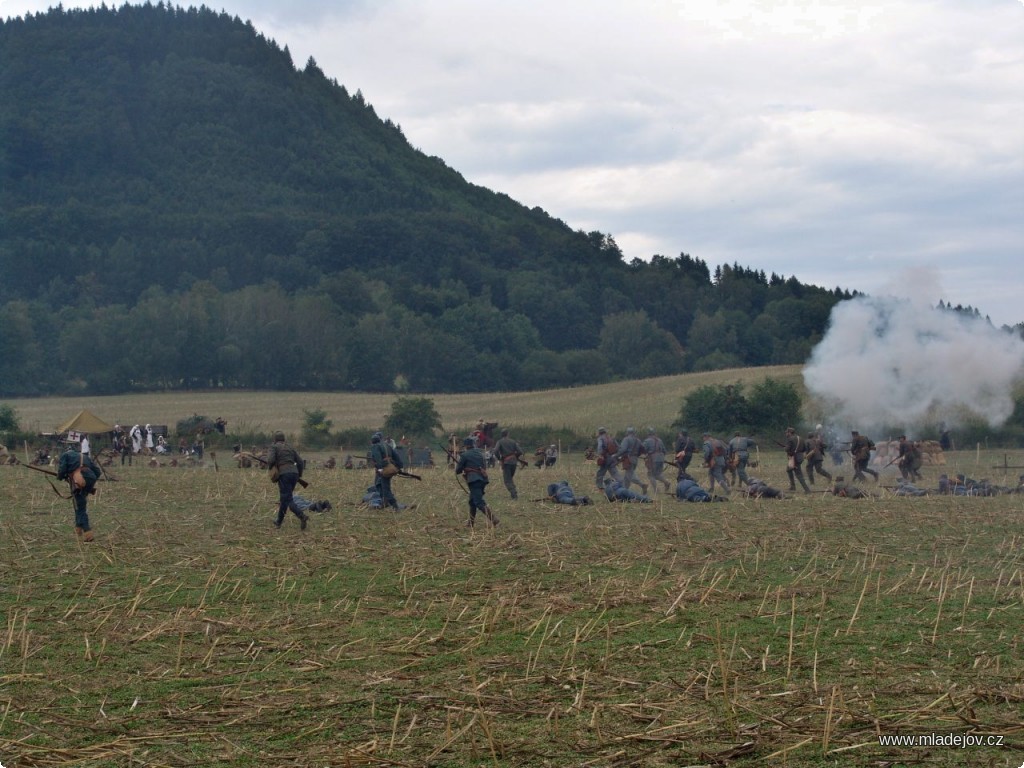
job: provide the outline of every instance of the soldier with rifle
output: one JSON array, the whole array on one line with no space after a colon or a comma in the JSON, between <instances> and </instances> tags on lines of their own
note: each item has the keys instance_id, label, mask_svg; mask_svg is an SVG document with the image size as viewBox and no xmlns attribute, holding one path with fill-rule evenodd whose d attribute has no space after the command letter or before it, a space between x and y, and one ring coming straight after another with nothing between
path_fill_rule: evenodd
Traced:
<instances>
[{"instance_id":1,"label":"soldier with rifle","mask_svg":"<svg viewBox=\"0 0 1024 768\"><path fill-rule=\"evenodd\" d=\"M395 447L385 440L383 434L379 431L372 434L370 452L368 458L375 469L375 485L386 507L391 507L398 511L405 510L406 506L398 503L391 488L391 479L403 471L404 465Z\"/></svg>"},{"instance_id":2,"label":"soldier with rifle","mask_svg":"<svg viewBox=\"0 0 1024 768\"><path fill-rule=\"evenodd\" d=\"M923 462L923 456L919 445L907 439L906 435L899 436L897 463L901 473L902 479L911 483L921 479L920 469Z\"/></svg>"},{"instance_id":3,"label":"soldier with rifle","mask_svg":"<svg viewBox=\"0 0 1024 768\"><path fill-rule=\"evenodd\" d=\"M274 442L267 453L266 464L271 481L277 483L279 490L279 504L274 528L281 528L286 513L290 508L300 521L300 530L306 530L309 519L308 515L302 511L294 499L294 489L301 479L304 463L297 451L285 442L285 434L278 430L274 435Z\"/></svg>"},{"instance_id":4,"label":"soldier with rifle","mask_svg":"<svg viewBox=\"0 0 1024 768\"><path fill-rule=\"evenodd\" d=\"M100 469L89 455L81 452L71 444L60 457L56 475L57 480L68 480L75 516L75 533L83 542L90 542L94 540L87 511L88 496L95 493L95 485L101 473Z\"/></svg>"},{"instance_id":5,"label":"soldier with rifle","mask_svg":"<svg viewBox=\"0 0 1024 768\"><path fill-rule=\"evenodd\" d=\"M688 475L687 469L696 450L696 442L689 436L688 430L684 429L678 433L674 446L675 458L678 472L677 480L682 479L684 475Z\"/></svg>"}]
</instances>

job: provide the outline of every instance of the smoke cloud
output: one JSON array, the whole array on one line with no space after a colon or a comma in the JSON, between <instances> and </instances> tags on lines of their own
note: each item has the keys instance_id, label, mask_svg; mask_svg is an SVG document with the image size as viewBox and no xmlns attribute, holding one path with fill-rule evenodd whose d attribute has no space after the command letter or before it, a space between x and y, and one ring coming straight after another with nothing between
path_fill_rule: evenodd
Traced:
<instances>
[{"instance_id":1,"label":"smoke cloud","mask_svg":"<svg viewBox=\"0 0 1024 768\"><path fill-rule=\"evenodd\" d=\"M997 329L986 320L951 311L936 309L921 301L886 296L860 297L839 303L833 309L826 335L813 351L803 373L806 389L829 408L828 421L869 429L886 425L912 428L943 421L952 426L966 410L994 427L1002 425L1013 411L1013 385L1024 373L1024 343L1018 335Z\"/></svg>"}]
</instances>

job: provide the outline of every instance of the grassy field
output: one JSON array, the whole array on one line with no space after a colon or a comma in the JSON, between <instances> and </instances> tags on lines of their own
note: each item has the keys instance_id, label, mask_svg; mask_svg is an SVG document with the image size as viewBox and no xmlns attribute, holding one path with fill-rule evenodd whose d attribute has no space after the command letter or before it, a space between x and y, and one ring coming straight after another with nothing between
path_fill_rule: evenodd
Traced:
<instances>
[{"instance_id":1,"label":"grassy field","mask_svg":"<svg viewBox=\"0 0 1024 768\"><path fill-rule=\"evenodd\" d=\"M751 385L770 377L802 387L801 366L782 366L728 370L538 392L431 396L447 430L465 430L482 418L508 425L545 425L591 433L601 424L620 430L627 426L668 425L678 416L683 396L700 386L740 382ZM396 396L337 393L222 392L214 391L96 397L17 399L3 401L15 409L23 428L37 432L51 431L85 408L111 423L173 425L193 414L226 418L232 431L272 432L277 429L297 434L303 422L303 409L323 409L337 430L352 427L376 428L381 426Z\"/></svg>"},{"instance_id":2,"label":"grassy field","mask_svg":"<svg viewBox=\"0 0 1024 768\"><path fill-rule=\"evenodd\" d=\"M0 466L0 761L5 766L715 766L1013 766L1024 762L1024 497L898 499L869 484L876 497L858 502L815 493L778 501L685 504L660 496L653 505L598 504L574 510L536 501L550 480L568 478L579 492L591 494L593 466L563 461L556 471L521 470L519 500L512 503L498 478L487 493L502 522L496 531L464 528L465 497L449 471L423 469L423 481L395 480L399 500L419 507L397 514L368 511L356 503L372 478L366 471L311 470L309 496L330 498L336 509L315 517L305 533L291 517L278 532L271 525L276 490L259 471L237 469L220 459L219 468L120 468L90 504L97 542L76 542L69 503L56 497L42 476L17 467ZM934 733L999 736L1002 747L882 747L877 737ZM1001 482L1003 453L951 455L951 468ZM772 451L757 472L783 486L783 456ZM938 469L926 468L926 486L935 486ZM458 417L477 416L478 403Z\"/></svg>"}]
</instances>

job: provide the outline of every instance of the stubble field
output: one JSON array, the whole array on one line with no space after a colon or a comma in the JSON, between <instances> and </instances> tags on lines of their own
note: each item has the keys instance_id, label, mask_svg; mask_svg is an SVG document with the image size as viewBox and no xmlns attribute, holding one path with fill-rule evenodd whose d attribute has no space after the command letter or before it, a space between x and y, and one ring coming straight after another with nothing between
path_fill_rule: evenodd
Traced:
<instances>
[{"instance_id":1,"label":"stubble field","mask_svg":"<svg viewBox=\"0 0 1024 768\"><path fill-rule=\"evenodd\" d=\"M118 467L90 504L96 542L75 541L69 502L56 497L42 476L17 467L0 467L0 610L0 763L10 766L773 766L1020 765L1024 758L1024 526L1024 497L900 499L870 485L877 498L855 501L815 493L784 500L686 504L661 495L653 505L598 504L573 510L537 500L550 480L568 478L579 493L593 494L593 467L571 458L552 471L520 470L520 500L512 502L496 476L487 493L502 522L497 530L464 528L466 496L444 468L422 470L423 481L395 480L399 500L419 507L396 514L366 510L357 503L372 477L368 471L311 470L308 497L331 499L334 511L314 516L307 532L291 516L279 532L271 526L276 490L259 471L235 468L221 456L218 468ZM932 734L1000 737L1003 746L882 747L878 736ZM951 455L969 475L1003 481L1002 455ZM759 474L784 487L783 456L764 453ZM928 467L925 485L934 487L939 470Z\"/></svg>"}]
</instances>

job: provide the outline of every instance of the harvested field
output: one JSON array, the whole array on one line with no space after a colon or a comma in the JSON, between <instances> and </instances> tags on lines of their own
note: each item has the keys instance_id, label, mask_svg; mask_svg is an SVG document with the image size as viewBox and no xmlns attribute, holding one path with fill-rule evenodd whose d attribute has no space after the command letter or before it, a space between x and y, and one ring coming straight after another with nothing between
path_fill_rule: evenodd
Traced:
<instances>
[{"instance_id":1,"label":"harvested field","mask_svg":"<svg viewBox=\"0 0 1024 768\"><path fill-rule=\"evenodd\" d=\"M497 530L463 528L466 503L453 475L443 469L422 469L423 481L395 480L399 500L419 508L392 515L355 504L371 480L370 472L312 470L308 495L335 504L301 533L293 516L276 532L270 524L277 491L260 471L214 468L118 468L90 505L97 541L79 544L73 534L69 501L57 498L43 477L19 467L0 466L0 760L5 766L1017 766L1024 760L1024 496L896 498L871 484L866 501L813 493L779 501L685 504L660 496L655 504L568 509L537 500L548 482L566 477L580 493L594 494L591 466L565 461L547 473L531 468L519 473L520 499L512 503L498 478L487 495L503 521ZM948 733L1003 737L1003 747L879 747L879 736ZM1001 474L975 464L976 454L949 454L947 470L1003 481ZM763 455L757 474L784 488L782 452ZM925 467L926 486L935 487L939 467ZM1004 459L983 453L984 467Z\"/></svg>"}]
</instances>

